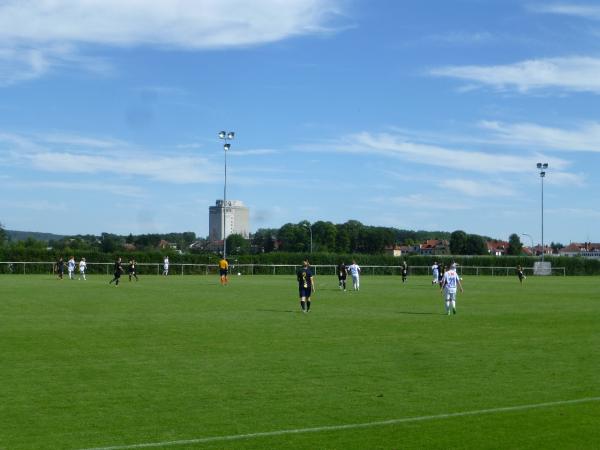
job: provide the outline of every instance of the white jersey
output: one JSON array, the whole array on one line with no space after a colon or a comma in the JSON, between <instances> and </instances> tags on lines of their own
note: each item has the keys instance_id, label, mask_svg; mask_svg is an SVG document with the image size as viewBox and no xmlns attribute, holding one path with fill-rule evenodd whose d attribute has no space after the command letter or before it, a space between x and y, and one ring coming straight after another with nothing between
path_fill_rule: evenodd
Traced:
<instances>
[{"instance_id":1,"label":"white jersey","mask_svg":"<svg viewBox=\"0 0 600 450\"><path fill-rule=\"evenodd\" d=\"M455 270L451 269L444 273L443 281L444 285L444 289L449 293L456 293L458 285L460 278Z\"/></svg>"},{"instance_id":2,"label":"white jersey","mask_svg":"<svg viewBox=\"0 0 600 450\"><path fill-rule=\"evenodd\" d=\"M360 273L361 269L360 268L357 264L353 264L348 267L348 271L351 273L352 277L358 277Z\"/></svg>"},{"instance_id":3,"label":"white jersey","mask_svg":"<svg viewBox=\"0 0 600 450\"><path fill-rule=\"evenodd\" d=\"M68 271L72 272L75 269L76 263L74 259L70 259L68 262Z\"/></svg>"},{"instance_id":4,"label":"white jersey","mask_svg":"<svg viewBox=\"0 0 600 450\"><path fill-rule=\"evenodd\" d=\"M79 271L83 273L84 272L85 272L87 266L85 261L80 261L79 266Z\"/></svg>"},{"instance_id":5,"label":"white jersey","mask_svg":"<svg viewBox=\"0 0 600 450\"><path fill-rule=\"evenodd\" d=\"M164 268L165 270L169 268L169 260L170 259L166 258L164 260Z\"/></svg>"},{"instance_id":6,"label":"white jersey","mask_svg":"<svg viewBox=\"0 0 600 450\"><path fill-rule=\"evenodd\" d=\"M437 278L439 274L439 266L436 264L434 264L431 268L433 276Z\"/></svg>"}]
</instances>

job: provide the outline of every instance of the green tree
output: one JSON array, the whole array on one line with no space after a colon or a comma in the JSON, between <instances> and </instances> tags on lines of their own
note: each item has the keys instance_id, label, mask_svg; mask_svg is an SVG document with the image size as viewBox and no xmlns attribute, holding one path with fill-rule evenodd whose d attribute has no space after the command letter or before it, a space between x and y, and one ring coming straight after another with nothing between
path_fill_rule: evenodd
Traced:
<instances>
[{"instance_id":1,"label":"green tree","mask_svg":"<svg viewBox=\"0 0 600 450\"><path fill-rule=\"evenodd\" d=\"M226 243L228 254L232 255L236 255L247 254L250 248L250 242L240 234L232 234L227 237Z\"/></svg>"},{"instance_id":2,"label":"green tree","mask_svg":"<svg viewBox=\"0 0 600 450\"><path fill-rule=\"evenodd\" d=\"M522 242L520 241L520 237L515 233L514 233L509 236L509 246L508 244L507 254L510 255L517 256L522 254L523 246Z\"/></svg>"},{"instance_id":3,"label":"green tree","mask_svg":"<svg viewBox=\"0 0 600 450\"><path fill-rule=\"evenodd\" d=\"M469 234L466 241L465 246L465 253L463 254L470 255L485 255L488 253L486 241L482 236L474 234Z\"/></svg>"},{"instance_id":4,"label":"green tree","mask_svg":"<svg viewBox=\"0 0 600 450\"><path fill-rule=\"evenodd\" d=\"M449 243L451 254L456 255L462 255L467 254L466 250L467 242L467 234L461 230L457 230L451 233Z\"/></svg>"},{"instance_id":5,"label":"green tree","mask_svg":"<svg viewBox=\"0 0 600 450\"><path fill-rule=\"evenodd\" d=\"M314 246L318 251L327 252L333 252L336 248L337 229L334 224L330 222L318 221L313 224L312 227Z\"/></svg>"},{"instance_id":6,"label":"green tree","mask_svg":"<svg viewBox=\"0 0 600 450\"><path fill-rule=\"evenodd\" d=\"M1 222L0 225L0 246L3 246L6 241L6 233L4 229L4 227Z\"/></svg>"},{"instance_id":7,"label":"green tree","mask_svg":"<svg viewBox=\"0 0 600 450\"><path fill-rule=\"evenodd\" d=\"M252 237L252 244L259 253L263 252L268 253L273 251L278 230L274 229L266 228L261 228L256 231Z\"/></svg>"}]
</instances>

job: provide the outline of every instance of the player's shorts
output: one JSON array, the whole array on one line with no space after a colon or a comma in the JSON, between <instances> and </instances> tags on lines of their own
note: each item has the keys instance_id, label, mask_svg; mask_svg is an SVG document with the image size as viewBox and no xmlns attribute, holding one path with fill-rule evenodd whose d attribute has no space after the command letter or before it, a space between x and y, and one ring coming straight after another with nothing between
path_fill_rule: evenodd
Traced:
<instances>
[{"instance_id":1,"label":"player's shorts","mask_svg":"<svg viewBox=\"0 0 600 450\"><path fill-rule=\"evenodd\" d=\"M118 271L114 273L114 278L116 279L120 278L121 274L121 273L122 272Z\"/></svg>"},{"instance_id":2,"label":"player's shorts","mask_svg":"<svg viewBox=\"0 0 600 450\"><path fill-rule=\"evenodd\" d=\"M220 276L227 276L228 274L228 269L219 269Z\"/></svg>"},{"instance_id":3,"label":"player's shorts","mask_svg":"<svg viewBox=\"0 0 600 450\"><path fill-rule=\"evenodd\" d=\"M345 274L338 274L338 278L341 282L341 280L345 280L347 279L347 275Z\"/></svg>"},{"instance_id":4,"label":"player's shorts","mask_svg":"<svg viewBox=\"0 0 600 450\"><path fill-rule=\"evenodd\" d=\"M304 298L308 298L310 297L312 292L312 288L310 287L299 287L299 295L301 298L306 297Z\"/></svg>"},{"instance_id":5,"label":"player's shorts","mask_svg":"<svg viewBox=\"0 0 600 450\"><path fill-rule=\"evenodd\" d=\"M445 297L447 301L456 301L456 291L451 292L447 290L445 292Z\"/></svg>"}]
</instances>

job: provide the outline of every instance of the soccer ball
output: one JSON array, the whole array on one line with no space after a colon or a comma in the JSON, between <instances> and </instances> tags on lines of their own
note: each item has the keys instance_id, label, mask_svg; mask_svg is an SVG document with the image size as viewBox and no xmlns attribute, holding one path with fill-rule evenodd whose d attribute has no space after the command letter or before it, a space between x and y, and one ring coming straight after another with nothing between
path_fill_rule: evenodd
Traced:
<instances>
[{"instance_id":1,"label":"soccer ball","mask_svg":"<svg viewBox=\"0 0 600 450\"><path fill-rule=\"evenodd\" d=\"M239 272L236 274L239 276L241 276L241 273Z\"/></svg>"}]
</instances>

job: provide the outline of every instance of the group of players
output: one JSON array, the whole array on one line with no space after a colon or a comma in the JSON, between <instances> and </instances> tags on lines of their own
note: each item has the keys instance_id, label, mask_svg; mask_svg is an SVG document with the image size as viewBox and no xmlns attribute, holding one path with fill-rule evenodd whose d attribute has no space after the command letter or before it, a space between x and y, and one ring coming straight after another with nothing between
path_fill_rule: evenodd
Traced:
<instances>
[{"instance_id":1,"label":"group of players","mask_svg":"<svg viewBox=\"0 0 600 450\"><path fill-rule=\"evenodd\" d=\"M446 314L456 314L456 296L458 288L463 293L461 279L456 270L456 263L452 263L447 271L435 262L432 268L433 279L432 284L439 284L441 290L445 301ZM299 289L300 305L302 312L306 313L310 311L311 301L311 295L315 292L316 288L314 277L308 259L304 259L302 268L297 271L297 278ZM342 261L337 267L338 285L341 290L346 291L346 280L349 272L352 277L353 287L355 291L360 291L360 275L361 269L353 259L351 266L347 266ZM408 266L405 260L401 266L401 274L403 283L407 282L408 270Z\"/></svg>"},{"instance_id":2,"label":"group of players","mask_svg":"<svg viewBox=\"0 0 600 450\"><path fill-rule=\"evenodd\" d=\"M81 280L81 279L86 280L86 274L87 266L86 259L82 257L78 264L76 263L74 255L73 257L72 255L66 264L69 279L75 279L75 273L77 265L79 269L79 275L78 279ZM62 257L55 263L55 271L57 274L58 279L63 279L64 275L65 267L65 263Z\"/></svg>"}]
</instances>

